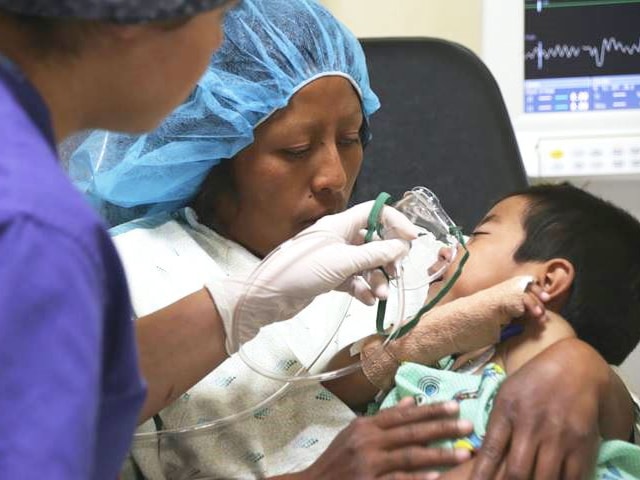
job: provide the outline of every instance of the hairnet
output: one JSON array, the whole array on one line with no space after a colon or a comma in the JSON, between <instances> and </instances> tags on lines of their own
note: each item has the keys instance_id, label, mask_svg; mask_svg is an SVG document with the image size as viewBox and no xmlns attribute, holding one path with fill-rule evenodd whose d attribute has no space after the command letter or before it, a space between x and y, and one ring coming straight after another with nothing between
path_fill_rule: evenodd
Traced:
<instances>
[{"instance_id":1,"label":"hairnet","mask_svg":"<svg viewBox=\"0 0 640 480\"><path fill-rule=\"evenodd\" d=\"M225 159L229 159L253 142L253 130L277 110L285 107L296 92L312 81L322 76L341 75L350 81L360 96L365 121L364 136L368 140L368 118L380 105L370 87L364 54L358 40L323 7L313 0L246 0L228 14L225 23L225 40L190 97L154 132L138 137L94 131L72 156L69 167L70 173L76 184L91 197L105 215L105 204L110 210L106 216L114 224L142 215L168 211L187 204L195 195L210 169ZM112 205L126 208L115 214Z\"/></svg>"},{"instance_id":2,"label":"hairnet","mask_svg":"<svg viewBox=\"0 0 640 480\"><path fill-rule=\"evenodd\" d=\"M138 23L142 22L192 16L202 12L222 6L232 0L31 0L27 1L15 0L0 0L0 9L17 14L40 17L91 20L99 20L123 23Z\"/></svg>"}]
</instances>

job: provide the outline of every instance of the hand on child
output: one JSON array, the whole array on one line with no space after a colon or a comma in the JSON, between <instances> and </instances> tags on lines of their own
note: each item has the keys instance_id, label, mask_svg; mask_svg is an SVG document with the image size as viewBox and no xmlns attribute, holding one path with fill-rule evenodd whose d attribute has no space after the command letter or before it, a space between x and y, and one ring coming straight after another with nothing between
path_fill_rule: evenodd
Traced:
<instances>
[{"instance_id":1,"label":"hand on child","mask_svg":"<svg viewBox=\"0 0 640 480\"><path fill-rule=\"evenodd\" d=\"M470 453L462 449L427 447L430 443L439 440L457 438L469 434L473 427L470 422L456 419L460 407L454 402L424 406L416 406L413 399L405 399L397 407L384 410L372 417L359 417L337 436L319 459L304 472L286 478L323 479L330 478L343 479L360 478L375 479L430 478L428 473L417 473L452 465L456 465L469 459Z\"/></svg>"},{"instance_id":2,"label":"hand on child","mask_svg":"<svg viewBox=\"0 0 640 480\"><path fill-rule=\"evenodd\" d=\"M612 397L607 387L611 377L608 365L591 347L576 339L566 339L553 345L534 358L505 381L495 399L483 446L478 453L471 478L475 480L492 480L498 478L510 478L544 480L575 479L592 478L592 470L600 440L599 417L602 413L600 399ZM497 474L501 464L507 464L504 477ZM622 387L622 397L628 395Z\"/></svg>"}]
</instances>

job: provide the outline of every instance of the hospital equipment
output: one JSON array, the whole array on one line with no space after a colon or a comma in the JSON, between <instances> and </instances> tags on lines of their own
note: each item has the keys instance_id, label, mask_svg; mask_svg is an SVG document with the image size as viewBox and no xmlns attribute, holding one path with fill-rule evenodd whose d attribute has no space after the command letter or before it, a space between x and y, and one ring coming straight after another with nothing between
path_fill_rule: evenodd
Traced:
<instances>
[{"instance_id":1,"label":"hospital equipment","mask_svg":"<svg viewBox=\"0 0 640 480\"><path fill-rule=\"evenodd\" d=\"M497 81L509 112L527 173L533 182L568 179L577 185L624 208L635 216L640 217L640 52L640 2L633 0L566 2L551 0L483 0L483 33L481 55ZM640 347L636 349L622 365L622 369L636 389L640 388Z\"/></svg>"},{"instance_id":2,"label":"hospital equipment","mask_svg":"<svg viewBox=\"0 0 640 480\"><path fill-rule=\"evenodd\" d=\"M640 28L640 1L606 1L563 2L555 0L485 0L483 6L483 24L482 57L498 81L512 120L526 169L529 177L589 177L600 182L605 177L616 177L619 185L622 178L640 174Z\"/></svg>"},{"instance_id":3,"label":"hospital equipment","mask_svg":"<svg viewBox=\"0 0 640 480\"><path fill-rule=\"evenodd\" d=\"M435 194L425 187L416 187L404 195L394 206L411 220L420 230L418 237L413 243L412 247L419 252L411 255L403 261L398 290L404 292L408 289L414 289L428 286L431 282L440 278L455 259L458 250L461 246L465 252L455 272L438 294L411 317L390 334L395 338L399 338L408 332L419 320L421 316L435 306L448 292L459 276L468 258L468 253L462 233L444 210ZM426 242L440 246L438 257L431 263L425 264L423 259L417 258L420 253L420 246ZM379 301L376 329L380 335L385 335L384 321L386 305L386 300ZM370 221L368 236L372 234L372 225ZM384 232L380 234L384 238L392 232ZM403 310L401 310L398 318L403 319ZM378 201L388 199L379 196ZM439 253L443 250L447 250L443 254Z\"/></svg>"}]
</instances>

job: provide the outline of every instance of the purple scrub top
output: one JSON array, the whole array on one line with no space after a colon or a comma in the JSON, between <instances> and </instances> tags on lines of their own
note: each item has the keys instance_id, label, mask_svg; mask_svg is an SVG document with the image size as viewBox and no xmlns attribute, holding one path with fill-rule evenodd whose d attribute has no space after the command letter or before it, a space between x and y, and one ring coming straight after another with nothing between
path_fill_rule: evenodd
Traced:
<instances>
[{"instance_id":1,"label":"purple scrub top","mask_svg":"<svg viewBox=\"0 0 640 480\"><path fill-rule=\"evenodd\" d=\"M96 479L115 480L129 447L145 391L138 367L130 302L122 266L101 220L71 184L58 163L48 111L39 94L10 62L0 56L0 477L8 479Z\"/></svg>"}]
</instances>

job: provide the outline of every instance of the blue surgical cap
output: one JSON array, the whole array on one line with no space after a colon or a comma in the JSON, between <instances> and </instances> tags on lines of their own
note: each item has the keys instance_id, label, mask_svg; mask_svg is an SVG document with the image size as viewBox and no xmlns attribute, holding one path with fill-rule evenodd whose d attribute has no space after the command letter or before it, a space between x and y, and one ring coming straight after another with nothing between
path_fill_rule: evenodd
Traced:
<instances>
[{"instance_id":1,"label":"blue surgical cap","mask_svg":"<svg viewBox=\"0 0 640 480\"><path fill-rule=\"evenodd\" d=\"M98 20L122 23L136 23L185 17L189 17L227 4L231 0L69 0L31 0L27 1L15 0L0 0L0 9L17 14L48 18Z\"/></svg>"},{"instance_id":2,"label":"blue surgical cap","mask_svg":"<svg viewBox=\"0 0 640 480\"><path fill-rule=\"evenodd\" d=\"M326 9L313 0L246 0L228 13L225 23L225 40L219 51L214 55L206 72L189 98L152 133L138 137L102 132L93 132L70 158L69 170L73 180L91 199L113 225L141 215L170 211L188 204L196 194L211 168L226 159L230 159L254 141L253 130L278 110L286 106L293 95L306 85L320 77L338 75L349 80L360 97L365 121L364 132L368 136L368 117L379 108L379 101L370 87L364 54L358 40Z\"/></svg>"}]
</instances>

